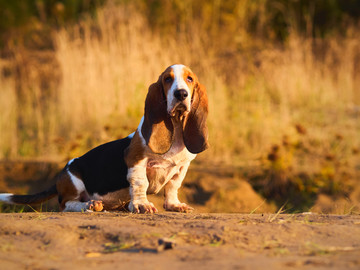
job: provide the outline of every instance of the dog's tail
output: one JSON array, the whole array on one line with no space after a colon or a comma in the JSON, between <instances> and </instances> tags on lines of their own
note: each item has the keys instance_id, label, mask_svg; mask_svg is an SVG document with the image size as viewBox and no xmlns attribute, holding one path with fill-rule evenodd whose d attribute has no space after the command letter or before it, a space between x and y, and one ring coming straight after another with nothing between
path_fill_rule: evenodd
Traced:
<instances>
[{"instance_id":1,"label":"dog's tail","mask_svg":"<svg viewBox=\"0 0 360 270\"><path fill-rule=\"evenodd\" d=\"M9 193L0 193L0 201L10 204L27 204L32 205L41 203L50 199L54 197L58 194L57 189L55 183L53 186L46 190L36 194L30 195L16 195Z\"/></svg>"}]
</instances>

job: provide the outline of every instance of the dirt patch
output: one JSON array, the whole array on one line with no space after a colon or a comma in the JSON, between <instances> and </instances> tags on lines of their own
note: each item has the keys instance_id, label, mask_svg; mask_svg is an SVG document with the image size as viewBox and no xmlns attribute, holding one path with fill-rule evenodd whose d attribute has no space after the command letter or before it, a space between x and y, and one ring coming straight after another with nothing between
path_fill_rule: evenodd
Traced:
<instances>
[{"instance_id":1,"label":"dirt patch","mask_svg":"<svg viewBox=\"0 0 360 270\"><path fill-rule=\"evenodd\" d=\"M20 214L0 214L0 260L2 269L113 269L121 267L123 269L142 269L146 268L157 269L183 269L193 268L204 269L258 269L262 268L271 269L360 269L360 216L356 215L343 216L308 214L285 215L267 214L262 215L252 214L192 214L162 213L151 215L139 215L119 213L24 213ZM170 243L166 249L162 246L165 240Z\"/></svg>"}]
</instances>

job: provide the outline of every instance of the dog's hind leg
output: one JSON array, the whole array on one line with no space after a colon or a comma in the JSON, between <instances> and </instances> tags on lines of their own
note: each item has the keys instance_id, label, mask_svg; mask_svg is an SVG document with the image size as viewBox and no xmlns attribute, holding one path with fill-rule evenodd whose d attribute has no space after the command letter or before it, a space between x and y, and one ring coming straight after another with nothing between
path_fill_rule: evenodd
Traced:
<instances>
[{"instance_id":1,"label":"dog's hind leg","mask_svg":"<svg viewBox=\"0 0 360 270\"><path fill-rule=\"evenodd\" d=\"M101 201L97 201L91 200L87 192L84 184L80 176L77 176L76 173L72 173L67 167L57 176L57 184L58 198L61 211L68 212L81 212L89 210L96 211L102 211L103 205Z\"/></svg>"},{"instance_id":2,"label":"dog's hind leg","mask_svg":"<svg viewBox=\"0 0 360 270\"><path fill-rule=\"evenodd\" d=\"M64 212L79 212L98 211L102 211L103 209L103 205L102 201L96 201L93 200L86 202L72 201L68 201L65 203L65 207L63 211Z\"/></svg>"}]
</instances>

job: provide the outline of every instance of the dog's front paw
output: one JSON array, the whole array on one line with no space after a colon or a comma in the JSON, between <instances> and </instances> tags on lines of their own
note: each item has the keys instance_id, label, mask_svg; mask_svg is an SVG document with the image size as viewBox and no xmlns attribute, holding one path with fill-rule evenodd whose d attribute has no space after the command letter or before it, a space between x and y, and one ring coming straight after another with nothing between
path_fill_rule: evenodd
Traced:
<instances>
[{"instance_id":1,"label":"dog's front paw","mask_svg":"<svg viewBox=\"0 0 360 270\"><path fill-rule=\"evenodd\" d=\"M164 205L164 209L168 211L181 212L183 212L188 213L193 211L195 209L184 203L172 203L174 204L169 203L165 203Z\"/></svg>"},{"instance_id":2,"label":"dog's front paw","mask_svg":"<svg viewBox=\"0 0 360 270\"><path fill-rule=\"evenodd\" d=\"M98 200L92 200L88 202L86 206L86 210L95 211L102 211L103 209L103 202Z\"/></svg>"},{"instance_id":3,"label":"dog's front paw","mask_svg":"<svg viewBox=\"0 0 360 270\"><path fill-rule=\"evenodd\" d=\"M134 202L130 202L129 207L128 207L130 212L137 213L157 213L158 211L154 205L153 203L147 201L145 202L138 202L140 203Z\"/></svg>"}]
</instances>

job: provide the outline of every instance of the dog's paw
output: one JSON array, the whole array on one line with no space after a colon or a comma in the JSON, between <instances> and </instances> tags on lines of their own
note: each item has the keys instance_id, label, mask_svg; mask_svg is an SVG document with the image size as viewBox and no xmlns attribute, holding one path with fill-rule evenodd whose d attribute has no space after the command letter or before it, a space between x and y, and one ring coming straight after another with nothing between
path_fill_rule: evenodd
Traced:
<instances>
[{"instance_id":1,"label":"dog's paw","mask_svg":"<svg viewBox=\"0 0 360 270\"><path fill-rule=\"evenodd\" d=\"M153 203L146 201L148 202L144 202L136 203L130 202L129 207L128 207L130 212L137 213L157 213L158 211L154 205Z\"/></svg>"},{"instance_id":2,"label":"dog's paw","mask_svg":"<svg viewBox=\"0 0 360 270\"><path fill-rule=\"evenodd\" d=\"M164 209L167 211L181 212L188 213L193 211L195 209L184 203L174 203L176 204L165 203L164 205Z\"/></svg>"},{"instance_id":3,"label":"dog's paw","mask_svg":"<svg viewBox=\"0 0 360 270\"><path fill-rule=\"evenodd\" d=\"M96 211L102 211L103 209L103 202L98 200L92 200L88 202L86 206L86 210L94 211L98 212Z\"/></svg>"}]
</instances>

